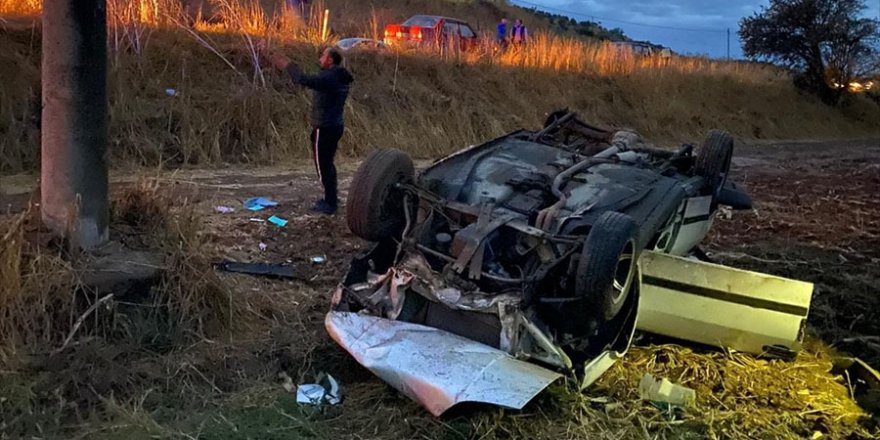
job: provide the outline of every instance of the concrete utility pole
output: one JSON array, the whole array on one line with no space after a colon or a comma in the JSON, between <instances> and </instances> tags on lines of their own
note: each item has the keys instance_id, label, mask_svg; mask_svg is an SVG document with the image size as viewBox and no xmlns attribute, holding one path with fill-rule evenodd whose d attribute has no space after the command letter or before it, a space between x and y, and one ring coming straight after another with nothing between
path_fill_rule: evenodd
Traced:
<instances>
[{"instance_id":1,"label":"concrete utility pole","mask_svg":"<svg viewBox=\"0 0 880 440\"><path fill-rule=\"evenodd\" d=\"M106 0L44 0L42 18L42 78L41 213L43 221L54 233L69 240L73 246L90 249L104 243L108 238L109 211L108 206L108 180L106 156L108 103L106 85L107 57Z\"/></svg>"},{"instance_id":2,"label":"concrete utility pole","mask_svg":"<svg viewBox=\"0 0 880 440\"><path fill-rule=\"evenodd\" d=\"M728 26L727 31L727 60L730 60L730 29Z\"/></svg>"}]
</instances>

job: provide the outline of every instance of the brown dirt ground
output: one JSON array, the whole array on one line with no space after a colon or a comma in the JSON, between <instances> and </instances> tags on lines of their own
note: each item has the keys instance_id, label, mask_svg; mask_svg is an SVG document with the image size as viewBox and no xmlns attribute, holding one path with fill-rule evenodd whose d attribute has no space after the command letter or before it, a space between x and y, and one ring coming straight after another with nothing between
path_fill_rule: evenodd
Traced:
<instances>
[{"instance_id":1,"label":"brown dirt ground","mask_svg":"<svg viewBox=\"0 0 880 440\"><path fill-rule=\"evenodd\" d=\"M875 367L880 365L880 297L880 205L880 140L841 142L794 142L747 146L737 149L733 176L746 187L755 201L755 209L750 212L736 212L728 219L720 219L714 226L707 248L726 264L814 282L816 286L809 324L812 330L827 343L869 360Z\"/></svg>"}]
</instances>

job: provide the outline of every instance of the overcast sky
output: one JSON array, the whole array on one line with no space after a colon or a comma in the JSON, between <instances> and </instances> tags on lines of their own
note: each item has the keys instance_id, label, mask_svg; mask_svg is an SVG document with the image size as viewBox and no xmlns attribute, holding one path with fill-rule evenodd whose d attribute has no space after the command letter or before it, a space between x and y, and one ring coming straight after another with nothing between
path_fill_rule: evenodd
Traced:
<instances>
[{"instance_id":1,"label":"overcast sky","mask_svg":"<svg viewBox=\"0 0 880 440\"><path fill-rule=\"evenodd\" d=\"M596 21L609 28L621 27L628 37L637 40L646 40L672 48L676 52L688 54L703 54L715 57L724 57L727 53L727 29L730 28L730 52L733 57L741 57L742 51L736 33L739 21L742 17L751 15L763 5L767 5L768 1L752 0L548 0L511 0L512 3L529 8L536 6L548 12L571 16L575 19ZM866 16L877 18L880 10L880 0L867 0Z\"/></svg>"}]
</instances>

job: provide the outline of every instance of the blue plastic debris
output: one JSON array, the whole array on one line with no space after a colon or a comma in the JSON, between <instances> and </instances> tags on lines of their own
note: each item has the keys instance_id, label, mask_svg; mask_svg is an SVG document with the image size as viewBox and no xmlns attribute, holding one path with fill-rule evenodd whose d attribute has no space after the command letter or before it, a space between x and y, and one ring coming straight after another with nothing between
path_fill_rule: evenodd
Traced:
<instances>
[{"instance_id":1,"label":"blue plastic debris","mask_svg":"<svg viewBox=\"0 0 880 440\"><path fill-rule=\"evenodd\" d=\"M342 402L343 397L341 388L337 380L328 374L320 373L316 381L318 383L302 384L297 387L297 403L307 405L320 405L324 404L337 405Z\"/></svg>"},{"instance_id":2,"label":"blue plastic debris","mask_svg":"<svg viewBox=\"0 0 880 440\"><path fill-rule=\"evenodd\" d=\"M289 221L274 215L266 219L270 222L280 227L284 227L288 222Z\"/></svg>"},{"instance_id":3,"label":"blue plastic debris","mask_svg":"<svg viewBox=\"0 0 880 440\"><path fill-rule=\"evenodd\" d=\"M261 197L256 197L245 200L244 205L245 208L252 211L259 211L267 207L273 207L278 205L278 203L274 201Z\"/></svg>"}]
</instances>

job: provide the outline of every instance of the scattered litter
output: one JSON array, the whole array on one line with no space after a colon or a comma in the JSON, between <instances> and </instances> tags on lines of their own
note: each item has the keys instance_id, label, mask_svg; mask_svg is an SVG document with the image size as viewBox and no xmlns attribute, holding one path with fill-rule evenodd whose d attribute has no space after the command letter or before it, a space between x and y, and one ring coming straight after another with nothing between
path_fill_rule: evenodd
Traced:
<instances>
[{"instance_id":1,"label":"scattered litter","mask_svg":"<svg viewBox=\"0 0 880 440\"><path fill-rule=\"evenodd\" d=\"M294 267L286 264L270 263L249 263L241 262L225 261L218 265L219 269L229 272L249 274L252 275L259 275L290 279L297 278Z\"/></svg>"},{"instance_id":2,"label":"scattered litter","mask_svg":"<svg viewBox=\"0 0 880 440\"><path fill-rule=\"evenodd\" d=\"M320 404L326 395L326 391L320 384L302 384L297 387L297 403L304 404L316 405Z\"/></svg>"},{"instance_id":3,"label":"scattered litter","mask_svg":"<svg viewBox=\"0 0 880 440\"><path fill-rule=\"evenodd\" d=\"M244 207L249 210L254 211L259 211L267 207L274 207L278 205L278 203L269 199L261 197L256 197L254 198L250 198L244 201Z\"/></svg>"},{"instance_id":4,"label":"scattered litter","mask_svg":"<svg viewBox=\"0 0 880 440\"><path fill-rule=\"evenodd\" d=\"M270 217L269 216L268 221L280 227L284 227L288 222L289 221L274 215Z\"/></svg>"},{"instance_id":5,"label":"scattered litter","mask_svg":"<svg viewBox=\"0 0 880 440\"><path fill-rule=\"evenodd\" d=\"M326 261L326 257L322 255L318 256L315 256L311 257L310 261L314 264L324 264Z\"/></svg>"},{"instance_id":6,"label":"scattered litter","mask_svg":"<svg viewBox=\"0 0 880 440\"><path fill-rule=\"evenodd\" d=\"M650 374L646 373L642 378L639 384L639 394L642 399L650 401L656 404L663 404L688 407L695 403L696 395L695 390L678 384L674 384L665 378L657 379Z\"/></svg>"},{"instance_id":7,"label":"scattered litter","mask_svg":"<svg viewBox=\"0 0 880 440\"><path fill-rule=\"evenodd\" d=\"M260 242L258 246L261 252L266 250L268 246L265 243L261 242Z\"/></svg>"},{"instance_id":8,"label":"scattered litter","mask_svg":"<svg viewBox=\"0 0 880 440\"><path fill-rule=\"evenodd\" d=\"M264 221L266 220L259 218L254 217L249 219L250 222L262 223L266 222Z\"/></svg>"},{"instance_id":9,"label":"scattered litter","mask_svg":"<svg viewBox=\"0 0 880 440\"><path fill-rule=\"evenodd\" d=\"M235 209L231 207L219 205L214 207L215 212L226 214L224 213L230 213L235 211Z\"/></svg>"},{"instance_id":10,"label":"scattered litter","mask_svg":"<svg viewBox=\"0 0 880 440\"><path fill-rule=\"evenodd\" d=\"M660 411L665 417L669 421L675 421L683 419L685 412L684 408L680 406L671 404L666 402L650 401L649 403Z\"/></svg>"},{"instance_id":11,"label":"scattered litter","mask_svg":"<svg viewBox=\"0 0 880 440\"><path fill-rule=\"evenodd\" d=\"M177 96L180 94L173 88L166 88L165 91L166 95L172 97Z\"/></svg>"},{"instance_id":12,"label":"scattered litter","mask_svg":"<svg viewBox=\"0 0 880 440\"><path fill-rule=\"evenodd\" d=\"M297 387L297 402L301 404L312 405L319 405L325 403L331 405L336 405L341 403L341 390L337 381L331 375L322 373L317 378L316 383L308 384L302 384Z\"/></svg>"}]
</instances>

